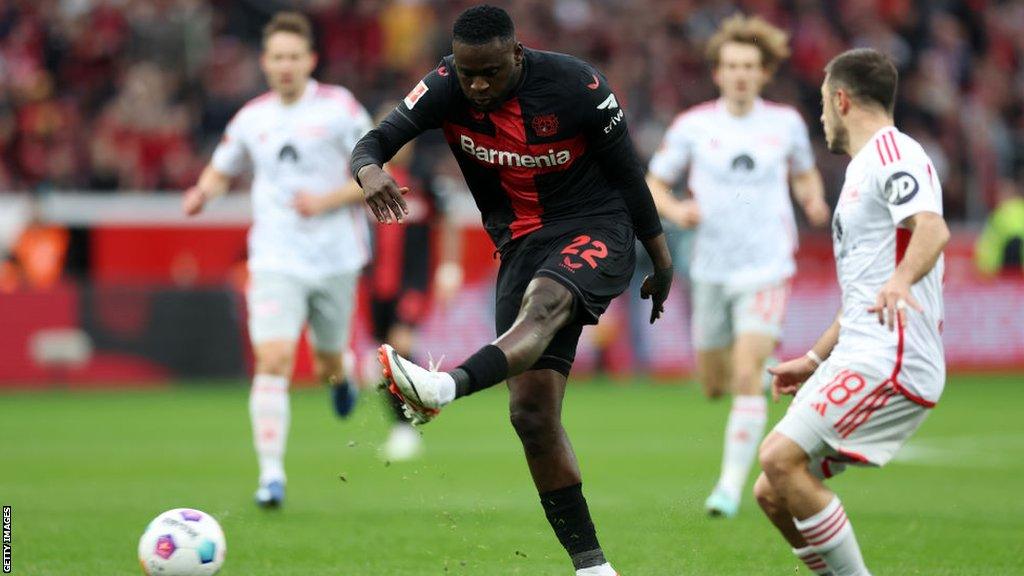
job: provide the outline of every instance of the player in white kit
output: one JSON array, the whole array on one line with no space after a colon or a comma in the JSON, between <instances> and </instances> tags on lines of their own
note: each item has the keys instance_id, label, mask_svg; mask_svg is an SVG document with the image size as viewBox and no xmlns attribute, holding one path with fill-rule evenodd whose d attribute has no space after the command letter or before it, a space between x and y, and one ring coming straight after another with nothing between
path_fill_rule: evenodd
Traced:
<instances>
[{"instance_id":1,"label":"player in white kit","mask_svg":"<svg viewBox=\"0 0 1024 576\"><path fill-rule=\"evenodd\" d=\"M697 353L698 375L706 394L713 399L731 391L733 405L726 425L721 474L704 507L713 516L733 517L738 511L741 496L767 422L767 403L764 392L764 366L780 336L790 277L795 273L796 228L790 197L790 188L811 224L825 226L829 213L804 121L795 109L760 99L759 93L781 61L789 55L787 34L759 18L738 15L726 20L708 44L708 56L721 97L680 114L666 133L663 144L651 161L647 179L662 218L684 228L696 227L696 239L690 273L692 282L693 340ZM686 186L694 199L678 200L670 191L689 169Z\"/></svg>"},{"instance_id":2,"label":"player in white kit","mask_svg":"<svg viewBox=\"0 0 1024 576\"><path fill-rule=\"evenodd\" d=\"M346 416L354 407L356 390L346 377L342 359L348 345L357 278L369 255L369 230L362 205L361 188L349 177L348 162L353 145L373 126L363 106L345 88L321 84L310 78L316 63L309 21L298 13L278 13L264 29L261 65L271 91L249 102L234 116L197 185L186 192L182 206L188 215L198 214L209 200L226 192L233 178L249 165L253 166L252 198L254 221L249 233L249 285L247 296L250 334L256 361L249 406L260 473L256 501L262 507L278 507L283 501L286 481L283 460L290 421L288 386L294 363L296 345L304 325L309 324L316 376L330 386L337 415Z\"/></svg>"},{"instance_id":3,"label":"player in white kit","mask_svg":"<svg viewBox=\"0 0 1024 576\"><path fill-rule=\"evenodd\" d=\"M942 250L950 236L942 215L942 192L933 164L917 142L894 127L892 117L898 74L890 60L875 50L860 49L843 53L828 64L822 90L824 131L830 151L851 156L833 224L833 245L843 304L837 318L806 356L772 367L774 395L797 393L787 413L761 445L760 456L763 471L753 490L762 508L790 544L798 558L815 574L869 575L850 522L838 498L822 482L851 464L881 466L887 463L924 420L941 395L946 375L941 334L943 315L942 285L943 267Z\"/></svg>"}]
</instances>

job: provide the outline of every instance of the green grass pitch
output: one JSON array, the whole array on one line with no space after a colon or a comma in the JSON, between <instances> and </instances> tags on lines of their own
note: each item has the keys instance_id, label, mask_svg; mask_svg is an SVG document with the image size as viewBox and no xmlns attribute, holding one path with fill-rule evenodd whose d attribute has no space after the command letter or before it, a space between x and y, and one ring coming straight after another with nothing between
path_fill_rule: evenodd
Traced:
<instances>
[{"instance_id":1,"label":"green grass pitch","mask_svg":"<svg viewBox=\"0 0 1024 576\"><path fill-rule=\"evenodd\" d=\"M13 506L13 574L34 575L139 575L135 554L139 534L154 515L171 507L195 507L216 515L227 534L228 550L224 576L345 575L572 575L571 567L545 521L507 415L505 388L494 389L457 403L423 429L427 453L417 462L386 465L375 453L388 428L380 402L366 393L353 420L336 421L324 389L301 389L292 393L293 422L288 450L289 496L284 511L257 511L252 502L256 471L249 433L246 385L234 383L180 386L158 391L3 393L0 398L0 503ZM691 386L594 382L570 386L564 416L584 471L584 486L606 555L625 576L801 574L790 552L749 498L734 521L705 518L700 507L717 474L727 402L710 403ZM885 470L851 470L831 483L843 499L870 567L876 575L1024 575L1024 416L1024 380L1019 376L951 377L944 399L910 444ZM772 423L781 416L785 402L772 407Z\"/></svg>"}]
</instances>

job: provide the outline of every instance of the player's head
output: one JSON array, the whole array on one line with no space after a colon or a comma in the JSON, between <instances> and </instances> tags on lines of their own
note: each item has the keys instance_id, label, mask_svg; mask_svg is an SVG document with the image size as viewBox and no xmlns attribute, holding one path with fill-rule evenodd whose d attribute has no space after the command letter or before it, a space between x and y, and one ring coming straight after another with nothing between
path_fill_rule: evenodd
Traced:
<instances>
[{"instance_id":1,"label":"player's head","mask_svg":"<svg viewBox=\"0 0 1024 576\"><path fill-rule=\"evenodd\" d=\"M788 34L759 17L746 17L740 13L725 20L708 42L707 57L712 67L713 78L723 97L731 101L746 103L755 99L782 61L789 57Z\"/></svg>"},{"instance_id":2,"label":"player's head","mask_svg":"<svg viewBox=\"0 0 1024 576\"><path fill-rule=\"evenodd\" d=\"M895 103L898 80L898 73L894 64L887 56L874 49L855 49L844 52L832 59L825 68L826 75L821 88L823 110L821 118L829 150L834 153L845 154L850 152L850 124L865 114L883 115L891 119Z\"/></svg>"},{"instance_id":3,"label":"player's head","mask_svg":"<svg viewBox=\"0 0 1024 576\"><path fill-rule=\"evenodd\" d=\"M514 26L510 16L503 9L487 5L478 5L466 10L459 15L453 27L453 51L456 73L461 89L476 109L491 110L501 105L504 99L520 76L524 48L516 41Z\"/></svg>"},{"instance_id":4,"label":"player's head","mask_svg":"<svg viewBox=\"0 0 1024 576\"><path fill-rule=\"evenodd\" d=\"M263 29L263 49L260 62L270 88L276 92L286 101L293 100L301 95L316 65L317 59L313 47L312 28L310 22L304 15L294 12L278 12Z\"/></svg>"}]
</instances>

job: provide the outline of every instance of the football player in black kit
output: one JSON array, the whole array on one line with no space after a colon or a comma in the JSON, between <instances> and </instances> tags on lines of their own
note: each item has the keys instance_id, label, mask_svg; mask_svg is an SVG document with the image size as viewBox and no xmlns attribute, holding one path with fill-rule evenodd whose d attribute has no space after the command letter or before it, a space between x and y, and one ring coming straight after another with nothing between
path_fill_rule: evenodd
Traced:
<instances>
[{"instance_id":1,"label":"football player in black kit","mask_svg":"<svg viewBox=\"0 0 1024 576\"><path fill-rule=\"evenodd\" d=\"M484 5L465 10L453 25L453 52L419 83L390 115L359 141L352 154L351 167L376 218L383 222L402 222L406 211L401 188L380 167L404 144L428 129L441 128L455 155L501 259L497 283L496 338L450 372L432 372L404 359L385 343L378 352L391 393L400 398L415 421L427 422L452 400L508 380L511 421L522 442L526 459L547 517L580 576L616 575L603 554L582 491L579 467L560 418L562 400L582 326L595 323L613 299L627 288L635 266L634 239L641 240L656 269L642 284L641 297L652 299L651 323L660 316L672 281L672 262L645 176L628 134L623 111L600 71L572 56L527 49L516 41L513 23L505 10Z\"/></svg>"}]
</instances>

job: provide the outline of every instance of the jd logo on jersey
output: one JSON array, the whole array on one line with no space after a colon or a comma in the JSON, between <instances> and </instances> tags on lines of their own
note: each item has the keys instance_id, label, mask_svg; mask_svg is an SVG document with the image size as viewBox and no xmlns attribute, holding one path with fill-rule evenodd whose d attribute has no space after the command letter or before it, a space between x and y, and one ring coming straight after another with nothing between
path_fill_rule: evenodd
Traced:
<instances>
[{"instance_id":1,"label":"jd logo on jersey","mask_svg":"<svg viewBox=\"0 0 1024 576\"><path fill-rule=\"evenodd\" d=\"M895 173L889 177L885 184L884 193L887 199L891 204L900 205L907 203L918 193L919 185L914 176L907 172L900 171Z\"/></svg>"},{"instance_id":2,"label":"jd logo on jersey","mask_svg":"<svg viewBox=\"0 0 1024 576\"><path fill-rule=\"evenodd\" d=\"M298 163L299 159L298 153L295 147L290 144L284 145L279 152L278 159L280 162L289 161L293 163Z\"/></svg>"},{"instance_id":3,"label":"jd logo on jersey","mask_svg":"<svg viewBox=\"0 0 1024 576\"><path fill-rule=\"evenodd\" d=\"M755 164L754 159L747 154L741 154L732 160L731 167L732 171L740 171L749 172L753 171Z\"/></svg>"}]
</instances>

